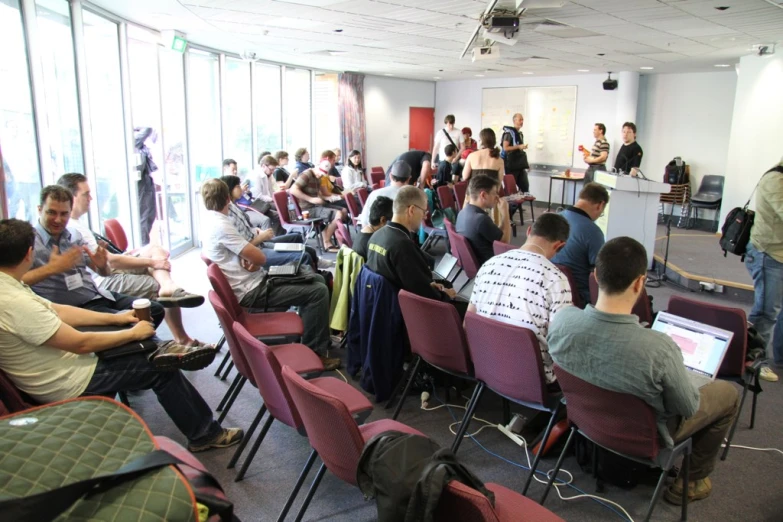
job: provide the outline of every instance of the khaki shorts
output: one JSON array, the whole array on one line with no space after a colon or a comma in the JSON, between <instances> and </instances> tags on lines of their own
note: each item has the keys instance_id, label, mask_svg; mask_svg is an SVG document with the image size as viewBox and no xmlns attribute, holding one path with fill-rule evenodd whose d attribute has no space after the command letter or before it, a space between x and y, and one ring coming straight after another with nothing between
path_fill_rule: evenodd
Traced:
<instances>
[{"instance_id":1,"label":"khaki shorts","mask_svg":"<svg viewBox=\"0 0 783 522\"><path fill-rule=\"evenodd\" d=\"M100 286L102 289L131 296L150 299L157 298L160 287L156 280L143 269L136 271L116 271L101 281Z\"/></svg>"}]
</instances>

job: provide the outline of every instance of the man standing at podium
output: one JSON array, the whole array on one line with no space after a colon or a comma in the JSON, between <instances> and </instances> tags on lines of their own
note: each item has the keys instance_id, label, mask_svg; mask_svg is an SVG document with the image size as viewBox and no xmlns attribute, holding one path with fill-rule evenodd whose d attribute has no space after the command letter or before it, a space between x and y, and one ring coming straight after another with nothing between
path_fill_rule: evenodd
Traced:
<instances>
[{"instance_id":1,"label":"man standing at podium","mask_svg":"<svg viewBox=\"0 0 783 522\"><path fill-rule=\"evenodd\" d=\"M596 141L589 153L586 148L580 147L583 148L584 160L589 166L585 173L584 182L586 184L593 181L595 171L606 171L606 162L609 156L610 146L608 142L605 138L606 126L602 123L596 123L594 126L593 134Z\"/></svg>"},{"instance_id":2,"label":"man standing at podium","mask_svg":"<svg viewBox=\"0 0 783 522\"><path fill-rule=\"evenodd\" d=\"M636 127L634 123L630 122L623 123L622 133L623 144L618 153L613 167L619 172L627 174L636 175L635 169L639 169L643 154L643 150L636 140Z\"/></svg>"}]
</instances>

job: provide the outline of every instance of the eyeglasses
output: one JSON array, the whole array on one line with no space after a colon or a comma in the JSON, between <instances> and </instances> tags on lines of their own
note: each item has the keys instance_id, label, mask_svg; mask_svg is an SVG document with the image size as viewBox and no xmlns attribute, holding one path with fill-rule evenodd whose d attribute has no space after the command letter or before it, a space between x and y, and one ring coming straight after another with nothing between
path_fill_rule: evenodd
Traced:
<instances>
[{"instance_id":1,"label":"eyeglasses","mask_svg":"<svg viewBox=\"0 0 783 522\"><path fill-rule=\"evenodd\" d=\"M423 212L425 214L426 214L428 210L417 205L413 204L412 206L417 208Z\"/></svg>"}]
</instances>

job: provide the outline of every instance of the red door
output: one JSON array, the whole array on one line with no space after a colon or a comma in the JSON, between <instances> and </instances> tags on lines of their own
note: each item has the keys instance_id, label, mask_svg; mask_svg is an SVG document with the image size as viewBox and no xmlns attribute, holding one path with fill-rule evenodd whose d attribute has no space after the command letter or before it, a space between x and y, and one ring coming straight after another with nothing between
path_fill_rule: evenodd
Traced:
<instances>
[{"instance_id":1,"label":"red door","mask_svg":"<svg viewBox=\"0 0 783 522\"><path fill-rule=\"evenodd\" d=\"M409 149L413 149L430 152L432 150L434 126L434 108L410 107L409 120Z\"/></svg>"}]
</instances>

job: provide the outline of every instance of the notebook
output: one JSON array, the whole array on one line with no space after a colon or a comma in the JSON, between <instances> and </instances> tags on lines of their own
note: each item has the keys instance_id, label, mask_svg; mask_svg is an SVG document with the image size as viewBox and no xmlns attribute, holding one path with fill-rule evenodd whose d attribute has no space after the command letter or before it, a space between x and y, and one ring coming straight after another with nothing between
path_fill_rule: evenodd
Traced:
<instances>
[{"instance_id":1,"label":"notebook","mask_svg":"<svg viewBox=\"0 0 783 522\"><path fill-rule=\"evenodd\" d=\"M653 324L652 329L666 334L678 345L682 353L684 363L692 382L697 386L701 387L711 382L716 378L733 336L732 332L687 319L664 312L659 312Z\"/></svg>"},{"instance_id":2,"label":"notebook","mask_svg":"<svg viewBox=\"0 0 783 522\"><path fill-rule=\"evenodd\" d=\"M304 257L304 250L295 264L277 265L270 267L268 271L269 276L280 277L294 276L297 275L300 266Z\"/></svg>"}]
</instances>

